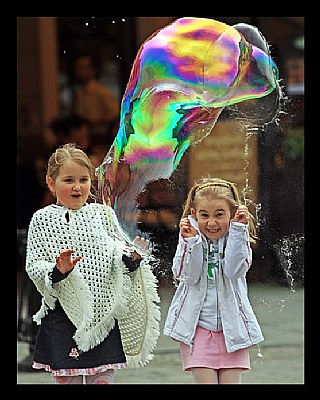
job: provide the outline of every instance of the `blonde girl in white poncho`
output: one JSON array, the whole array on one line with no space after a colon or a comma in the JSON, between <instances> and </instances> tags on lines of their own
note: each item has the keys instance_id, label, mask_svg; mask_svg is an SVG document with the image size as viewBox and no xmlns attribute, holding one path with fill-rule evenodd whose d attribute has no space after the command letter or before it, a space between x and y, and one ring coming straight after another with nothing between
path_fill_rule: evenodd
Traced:
<instances>
[{"instance_id":1,"label":"blonde girl in white poncho","mask_svg":"<svg viewBox=\"0 0 320 400\"><path fill-rule=\"evenodd\" d=\"M67 384L104 384L113 382L114 369L145 366L153 357L153 352L159 336L160 309L158 305L157 282L151 270L148 240L137 237L132 243L121 229L114 211L109 207L99 203L87 202L89 197L95 170L86 154L73 144L67 144L58 148L51 156L48 162L46 182L57 202L34 212L28 231L26 262L26 271L42 296L42 306L33 318L36 323L40 325L38 333L34 355L33 367L51 372L56 383Z\"/></svg>"}]
</instances>

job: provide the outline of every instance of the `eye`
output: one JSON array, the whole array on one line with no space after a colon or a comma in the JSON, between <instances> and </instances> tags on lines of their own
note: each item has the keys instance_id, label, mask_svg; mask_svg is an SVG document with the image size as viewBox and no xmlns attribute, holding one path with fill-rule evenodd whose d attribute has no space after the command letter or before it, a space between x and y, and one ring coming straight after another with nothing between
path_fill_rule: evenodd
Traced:
<instances>
[{"instance_id":1,"label":"eye","mask_svg":"<svg viewBox=\"0 0 320 400\"><path fill-rule=\"evenodd\" d=\"M206 213L200 213L201 218L208 218L208 214Z\"/></svg>"}]
</instances>

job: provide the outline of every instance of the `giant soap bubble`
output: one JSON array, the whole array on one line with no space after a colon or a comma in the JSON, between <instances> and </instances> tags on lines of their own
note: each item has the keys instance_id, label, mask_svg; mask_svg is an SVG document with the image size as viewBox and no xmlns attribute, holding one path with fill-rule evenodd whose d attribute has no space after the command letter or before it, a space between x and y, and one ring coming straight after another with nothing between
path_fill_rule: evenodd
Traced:
<instances>
[{"instance_id":1,"label":"giant soap bubble","mask_svg":"<svg viewBox=\"0 0 320 400\"><path fill-rule=\"evenodd\" d=\"M169 178L178 165L186 150L209 135L221 113L225 107L247 100L261 98L275 92L280 92L277 67L271 57L267 42L255 26L244 24L231 26L213 19L187 17L178 19L149 37L141 46L136 56L125 92L122 99L119 129L112 146L97 171L99 187L104 202L113 207L122 226L129 235L133 237L139 233L136 222L137 196L145 187L147 183L162 178Z\"/></svg>"}]
</instances>

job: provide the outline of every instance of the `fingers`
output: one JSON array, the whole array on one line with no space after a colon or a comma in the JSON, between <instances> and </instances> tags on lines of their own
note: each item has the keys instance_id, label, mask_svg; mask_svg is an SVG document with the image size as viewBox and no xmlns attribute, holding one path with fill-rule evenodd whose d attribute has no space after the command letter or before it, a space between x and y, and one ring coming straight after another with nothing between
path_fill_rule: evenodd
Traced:
<instances>
[{"instance_id":1,"label":"fingers","mask_svg":"<svg viewBox=\"0 0 320 400\"><path fill-rule=\"evenodd\" d=\"M81 260L82 258L82 256L78 256L74 258L71 262L73 266L75 266L77 262Z\"/></svg>"},{"instance_id":2,"label":"fingers","mask_svg":"<svg viewBox=\"0 0 320 400\"><path fill-rule=\"evenodd\" d=\"M149 243L149 240L144 238L139 238L138 236L139 240L138 241L140 246L142 247L146 247Z\"/></svg>"},{"instance_id":3,"label":"fingers","mask_svg":"<svg viewBox=\"0 0 320 400\"><path fill-rule=\"evenodd\" d=\"M248 223L249 217L249 213L248 208L244 205L239 205L238 209L237 209L234 217L233 220L237 222Z\"/></svg>"},{"instance_id":4,"label":"fingers","mask_svg":"<svg viewBox=\"0 0 320 400\"><path fill-rule=\"evenodd\" d=\"M249 214L248 210L246 206L239 206L237 210L236 214L240 216L249 216Z\"/></svg>"},{"instance_id":5,"label":"fingers","mask_svg":"<svg viewBox=\"0 0 320 400\"><path fill-rule=\"evenodd\" d=\"M72 249L69 249L61 251L60 255L59 256L59 257L66 258L72 256L70 255L76 251Z\"/></svg>"},{"instance_id":6,"label":"fingers","mask_svg":"<svg viewBox=\"0 0 320 400\"><path fill-rule=\"evenodd\" d=\"M188 218L186 217L185 217L181 219L179 225L179 227L180 229L186 227L190 227L191 225L191 224Z\"/></svg>"},{"instance_id":7,"label":"fingers","mask_svg":"<svg viewBox=\"0 0 320 400\"><path fill-rule=\"evenodd\" d=\"M151 254L152 250L152 249L150 246L150 240L142 237L137 236L133 241L134 246L138 248L138 249L148 253Z\"/></svg>"},{"instance_id":8,"label":"fingers","mask_svg":"<svg viewBox=\"0 0 320 400\"><path fill-rule=\"evenodd\" d=\"M77 256L73 259L71 259L71 255L76 251L72 249L66 249L68 250L63 250L56 259L56 263L60 271L64 273L72 269L76 264L78 262L82 259L82 256Z\"/></svg>"},{"instance_id":9,"label":"fingers","mask_svg":"<svg viewBox=\"0 0 320 400\"><path fill-rule=\"evenodd\" d=\"M150 241L147 239L141 238L138 236L134 239L133 244L136 246L144 249L149 246Z\"/></svg>"},{"instance_id":10,"label":"fingers","mask_svg":"<svg viewBox=\"0 0 320 400\"><path fill-rule=\"evenodd\" d=\"M75 251L76 250L69 249L67 250L63 250L58 257L61 260L66 260L64 261L71 260L71 256ZM78 256L74 259L78 261L83 257L79 256Z\"/></svg>"},{"instance_id":11,"label":"fingers","mask_svg":"<svg viewBox=\"0 0 320 400\"><path fill-rule=\"evenodd\" d=\"M189 226L184 226L180 228L180 234L181 234L183 238L187 238L194 237L198 234L197 230L191 225Z\"/></svg>"}]
</instances>

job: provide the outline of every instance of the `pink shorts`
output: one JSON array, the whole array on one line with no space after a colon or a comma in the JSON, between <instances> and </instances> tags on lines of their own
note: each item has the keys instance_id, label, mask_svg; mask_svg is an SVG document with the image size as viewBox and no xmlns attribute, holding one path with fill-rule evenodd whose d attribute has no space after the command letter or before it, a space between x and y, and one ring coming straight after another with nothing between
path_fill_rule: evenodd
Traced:
<instances>
[{"instance_id":1,"label":"pink shorts","mask_svg":"<svg viewBox=\"0 0 320 400\"><path fill-rule=\"evenodd\" d=\"M188 371L195 367L200 367L213 369L230 368L240 368L243 370L250 370L250 362L249 351L247 348L238 350L234 352L228 353L226 349L223 332L221 331L217 332L208 330L201 327L197 326L192 352L190 355L190 347L184 343L180 343L180 348L183 370Z\"/></svg>"}]
</instances>

